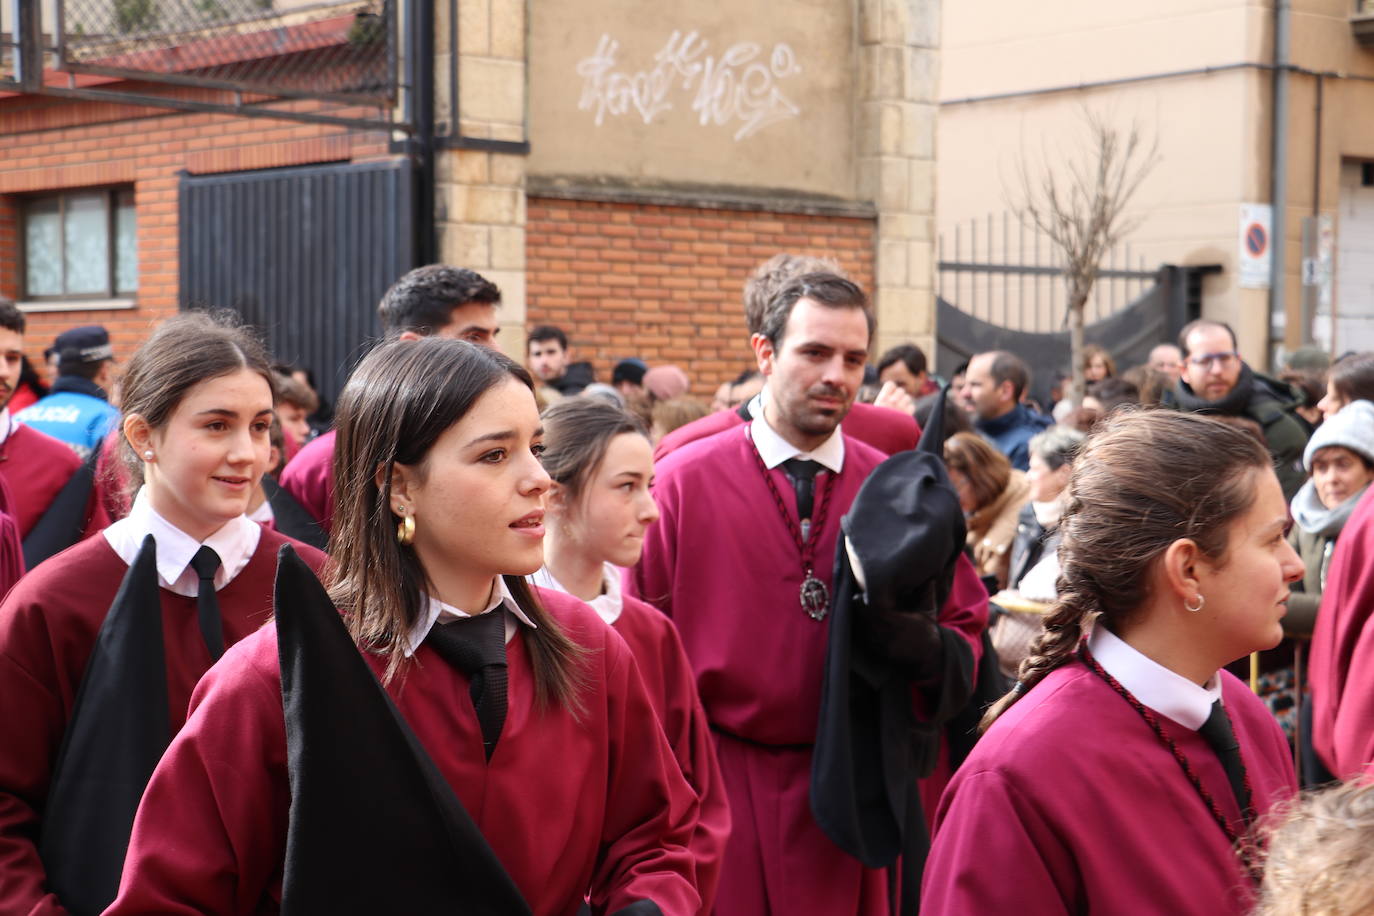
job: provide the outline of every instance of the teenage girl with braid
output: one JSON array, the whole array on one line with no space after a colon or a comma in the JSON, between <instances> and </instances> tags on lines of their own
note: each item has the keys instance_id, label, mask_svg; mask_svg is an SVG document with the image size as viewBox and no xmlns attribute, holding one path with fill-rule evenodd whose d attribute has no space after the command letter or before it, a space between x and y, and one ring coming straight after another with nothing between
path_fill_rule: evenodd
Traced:
<instances>
[{"instance_id":1,"label":"teenage girl with braid","mask_svg":"<svg viewBox=\"0 0 1374 916\"><path fill-rule=\"evenodd\" d=\"M1017 687L988 711L982 738L941 799L922 898L924 913L1096 913L1245 914L1254 904L1257 859L1246 838L1255 819L1296 791L1291 755L1282 732L1263 704L1222 666L1280 641L1288 587L1304 570L1285 537L1288 511L1266 450L1245 433L1196 415L1161 411L1117 417L1088 442L1074 469L1063 527L1059 600L1020 670Z\"/></svg>"}]
</instances>

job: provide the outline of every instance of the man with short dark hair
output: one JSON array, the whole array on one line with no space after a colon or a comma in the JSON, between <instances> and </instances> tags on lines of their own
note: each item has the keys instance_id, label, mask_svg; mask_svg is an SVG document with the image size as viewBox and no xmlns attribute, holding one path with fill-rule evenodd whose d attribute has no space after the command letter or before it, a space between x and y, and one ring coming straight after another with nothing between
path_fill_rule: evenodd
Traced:
<instances>
[{"instance_id":1,"label":"man with short dark hair","mask_svg":"<svg viewBox=\"0 0 1374 916\"><path fill-rule=\"evenodd\" d=\"M966 409L975 415L975 429L1007 456L1015 469L1026 471L1029 465L1029 439L1052 424L1052 420L1029 409L1020 402L1030 380L1029 369L1021 359L1008 351L989 351L976 355L969 361L959 398Z\"/></svg>"},{"instance_id":2,"label":"man with short dark hair","mask_svg":"<svg viewBox=\"0 0 1374 916\"><path fill-rule=\"evenodd\" d=\"M1286 499L1291 501L1307 478L1301 461L1308 437L1305 427L1293 412L1305 401L1302 393L1286 383L1254 372L1240 357L1234 332L1228 324L1208 319L1198 319L1184 326L1178 341L1184 354L1182 377L1174 388L1163 393L1162 406L1206 414L1249 418L1260 426Z\"/></svg>"},{"instance_id":3,"label":"man with short dark hair","mask_svg":"<svg viewBox=\"0 0 1374 916\"><path fill-rule=\"evenodd\" d=\"M547 386L566 396L578 394L596 379L590 362L572 362L566 333L556 326L542 325L534 328L527 337L528 368L538 384Z\"/></svg>"},{"instance_id":4,"label":"man with short dark hair","mask_svg":"<svg viewBox=\"0 0 1374 916\"><path fill-rule=\"evenodd\" d=\"M743 294L745 316L753 347L761 333L770 304L779 290L792 280L807 273L828 273L843 278L843 274L833 260L781 253L758 265L745 282ZM846 415L846 433L889 455L915 447L921 432L911 413L889 407L855 402ZM761 414L764 396L760 394L739 405L738 410L718 411L677 429L663 437L655 448L655 461L695 440L709 436L735 425L746 423Z\"/></svg>"},{"instance_id":5,"label":"man with short dark hair","mask_svg":"<svg viewBox=\"0 0 1374 916\"><path fill-rule=\"evenodd\" d=\"M642 560L630 573L628 589L673 618L695 672L702 701L715 735L733 818L714 911L717 916L806 916L841 913L869 916L888 912L888 877L841 850L816 823L809 805L808 792L830 630L826 618L841 521L882 452L846 434L842 426L862 381L874 321L865 296L856 285L832 273L808 273L785 284L774 294L751 342L766 385L757 415L675 450L657 465L655 495L662 515L646 532ZM952 590L935 613L903 613L902 625L920 633L930 653L904 659L913 695L941 696L940 674L976 657L986 619L986 593L966 557L957 553ZM933 805L939 778L920 781L926 803Z\"/></svg>"},{"instance_id":6,"label":"man with short dark hair","mask_svg":"<svg viewBox=\"0 0 1374 916\"><path fill-rule=\"evenodd\" d=\"M400 278L384 294L378 306L378 313L386 339L414 340L429 336L466 340L482 346L495 347L499 326L496 313L502 296L495 284L470 269L438 264L415 268ZM284 468L279 484L317 520L326 533L330 530L333 510L332 461L336 434L330 430L307 443Z\"/></svg>"},{"instance_id":7,"label":"man with short dark hair","mask_svg":"<svg viewBox=\"0 0 1374 916\"><path fill-rule=\"evenodd\" d=\"M18 523L20 536L26 538L48 511L59 494L81 466L81 459L64 443L31 427L19 423L10 416L7 405L17 383L21 369L26 318L12 302L0 299L0 474L4 479L13 502L12 512ZM63 549L73 543L77 534L96 530L109 521L88 497L85 519L74 519L70 538L61 537Z\"/></svg>"},{"instance_id":8,"label":"man with short dark hair","mask_svg":"<svg viewBox=\"0 0 1374 916\"><path fill-rule=\"evenodd\" d=\"M109 403L109 393L115 381L113 351L108 333L104 327L93 325L69 329L58 335L52 349L57 356L58 374L47 395L14 416L15 420L61 441L83 459L100 445L119 419L119 410Z\"/></svg>"},{"instance_id":9,"label":"man with short dark hair","mask_svg":"<svg viewBox=\"0 0 1374 916\"><path fill-rule=\"evenodd\" d=\"M877 365L878 378L881 383L892 382L913 398L919 398L935 392L939 388L929 376L926 354L912 342L895 346L884 353Z\"/></svg>"}]
</instances>

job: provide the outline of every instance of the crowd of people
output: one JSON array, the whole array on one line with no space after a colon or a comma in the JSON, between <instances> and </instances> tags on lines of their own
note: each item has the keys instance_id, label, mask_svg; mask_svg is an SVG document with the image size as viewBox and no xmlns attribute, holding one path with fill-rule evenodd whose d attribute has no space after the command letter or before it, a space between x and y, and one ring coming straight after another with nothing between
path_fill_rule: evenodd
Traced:
<instances>
[{"instance_id":1,"label":"crowd of people","mask_svg":"<svg viewBox=\"0 0 1374 916\"><path fill-rule=\"evenodd\" d=\"M1201 318L1125 372L1102 346L1083 353L1084 392L1056 375L1052 403L1034 403L1027 360L1005 350L977 353L943 380L912 342L870 359L876 320L866 294L831 261L780 253L749 274L742 298L753 360L706 401L683 369L626 355L602 383L566 328L531 328L522 365L497 349L501 290L473 270L434 264L400 276L377 306L382 335L329 405L306 368L277 362L230 313L185 312L164 321L124 360L98 325L65 330L46 353L48 383L24 357L25 314L0 301L0 913L33 914L420 912L650 914L1365 913L1374 894L1368 849L1374 818L1365 771L1374 764L1374 573L1374 354L1302 355L1274 379L1247 366L1228 325Z\"/></svg>"}]
</instances>

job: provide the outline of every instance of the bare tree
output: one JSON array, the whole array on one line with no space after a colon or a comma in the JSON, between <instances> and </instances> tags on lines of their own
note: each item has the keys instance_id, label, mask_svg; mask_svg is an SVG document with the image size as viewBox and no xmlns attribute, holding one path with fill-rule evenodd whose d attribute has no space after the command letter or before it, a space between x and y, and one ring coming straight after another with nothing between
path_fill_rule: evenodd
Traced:
<instances>
[{"instance_id":1,"label":"bare tree","mask_svg":"<svg viewBox=\"0 0 1374 916\"><path fill-rule=\"evenodd\" d=\"M1084 392L1083 364L1085 308L1105 254L1141 223L1141 217L1124 218L1122 213L1139 186L1160 161L1157 138L1146 138L1135 121L1124 134L1100 115L1086 109L1082 112L1088 138L1081 155L1064 157L1055 164L1046 154L1039 173L1033 174L1024 151L1018 163L1019 191L1008 204L1025 226L1045 234L1061 254L1067 293L1066 321L1070 331L1074 407L1080 405Z\"/></svg>"}]
</instances>

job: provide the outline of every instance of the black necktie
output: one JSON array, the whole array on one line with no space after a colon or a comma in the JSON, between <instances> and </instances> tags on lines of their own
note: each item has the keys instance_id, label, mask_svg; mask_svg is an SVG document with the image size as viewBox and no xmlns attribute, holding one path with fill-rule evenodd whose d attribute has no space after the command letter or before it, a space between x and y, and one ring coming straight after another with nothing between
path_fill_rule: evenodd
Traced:
<instances>
[{"instance_id":1,"label":"black necktie","mask_svg":"<svg viewBox=\"0 0 1374 916\"><path fill-rule=\"evenodd\" d=\"M1229 719L1220 700L1213 703L1208 719L1198 731L1218 755L1225 771L1234 796L1246 821L1250 820L1251 802L1250 793L1246 785L1246 774L1239 747Z\"/></svg>"},{"instance_id":2,"label":"black necktie","mask_svg":"<svg viewBox=\"0 0 1374 916\"><path fill-rule=\"evenodd\" d=\"M504 612L498 608L483 614L433 626L426 640L449 663L470 676L470 694L482 732L486 757L489 761L502 730L507 709L507 669Z\"/></svg>"},{"instance_id":3,"label":"black necktie","mask_svg":"<svg viewBox=\"0 0 1374 916\"><path fill-rule=\"evenodd\" d=\"M797 458L793 458L783 462L783 467L793 483L796 495L799 519L811 519L814 502L814 482L816 474L824 467L817 461Z\"/></svg>"},{"instance_id":4,"label":"black necktie","mask_svg":"<svg viewBox=\"0 0 1374 916\"><path fill-rule=\"evenodd\" d=\"M200 629L212 660L217 660L222 656L224 649L222 622L214 584L214 577L221 564L221 557L209 546L201 546L193 557L190 564L199 577L197 596L197 606Z\"/></svg>"}]
</instances>

